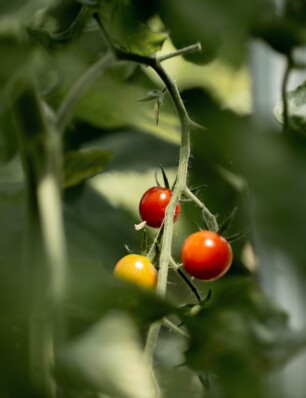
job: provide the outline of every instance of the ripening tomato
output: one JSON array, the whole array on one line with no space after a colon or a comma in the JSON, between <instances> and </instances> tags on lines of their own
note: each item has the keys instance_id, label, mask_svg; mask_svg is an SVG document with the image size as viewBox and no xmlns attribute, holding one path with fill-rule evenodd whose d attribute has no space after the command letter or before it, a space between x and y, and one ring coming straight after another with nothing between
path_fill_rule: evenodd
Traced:
<instances>
[{"instance_id":1,"label":"ripening tomato","mask_svg":"<svg viewBox=\"0 0 306 398\"><path fill-rule=\"evenodd\" d=\"M156 269L148 258L142 255L132 254L128 254L119 260L114 269L114 275L119 278L132 282L141 286L145 288L154 289L157 284L157 271Z\"/></svg>"},{"instance_id":2,"label":"ripening tomato","mask_svg":"<svg viewBox=\"0 0 306 398\"><path fill-rule=\"evenodd\" d=\"M156 186L147 190L143 195L140 201L139 208L139 212L141 217L143 221L146 221L147 225L155 228L159 228L161 226L165 216L165 212L171 198L172 192L170 189L162 187ZM175 214L173 220L175 222L179 216L180 210L180 204L178 203L175 210Z\"/></svg>"},{"instance_id":3,"label":"ripening tomato","mask_svg":"<svg viewBox=\"0 0 306 398\"><path fill-rule=\"evenodd\" d=\"M231 247L225 238L211 231L206 230L197 232L189 236L185 241L182 248L181 255L184 268L190 275L202 280L206 280L207 281L219 278L224 275L231 265L233 256Z\"/></svg>"}]
</instances>

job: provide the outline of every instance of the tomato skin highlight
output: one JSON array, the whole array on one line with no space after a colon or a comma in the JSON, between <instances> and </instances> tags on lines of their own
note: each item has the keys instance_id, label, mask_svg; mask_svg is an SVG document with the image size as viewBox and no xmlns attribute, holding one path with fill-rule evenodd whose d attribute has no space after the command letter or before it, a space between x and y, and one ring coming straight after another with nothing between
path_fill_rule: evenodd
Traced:
<instances>
[{"instance_id":1,"label":"tomato skin highlight","mask_svg":"<svg viewBox=\"0 0 306 398\"><path fill-rule=\"evenodd\" d=\"M158 274L156 269L148 258L142 255L132 254L128 254L120 259L115 266L113 273L117 277L136 284L142 287L149 289L153 289L157 286Z\"/></svg>"},{"instance_id":2,"label":"tomato skin highlight","mask_svg":"<svg viewBox=\"0 0 306 398\"><path fill-rule=\"evenodd\" d=\"M182 248L181 255L184 268L190 275L202 280L208 281L216 279L220 277L226 273L231 265L233 257L231 246L223 237L211 231L199 231L189 236L185 241Z\"/></svg>"},{"instance_id":3,"label":"tomato skin highlight","mask_svg":"<svg viewBox=\"0 0 306 398\"><path fill-rule=\"evenodd\" d=\"M168 205L170 201L172 194L172 190L162 187L156 186L147 190L143 195L140 201L139 206L139 212L141 217L143 221L146 221L147 225L154 228L159 228L162 224L165 216L165 212ZM178 203L175 210L175 214L173 220L175 222L179 216L181 207L179 203Z\"/></svg>"}]
</instances>

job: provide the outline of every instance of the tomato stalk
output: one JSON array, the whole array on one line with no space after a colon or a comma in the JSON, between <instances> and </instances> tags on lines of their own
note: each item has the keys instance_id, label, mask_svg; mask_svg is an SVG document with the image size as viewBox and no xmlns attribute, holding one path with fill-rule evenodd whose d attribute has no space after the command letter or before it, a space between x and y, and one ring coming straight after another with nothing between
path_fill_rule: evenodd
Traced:
<instances>
[{"instance_id":1,"label":"tomato stalk","mask_svg":"<svg viewBox=\"0 0 306 398\"><path fill-rule=\"evenodd\" d=\"M165 56L158 57L154 56L145 56L128 52L116 46L112 41L98 13L94 13L93 16L101 30L105 40L108 44L109 50L113 52L117 60L122 60L135 62L152 68L160 78L168 91L171 97L179 118L181 126L181 137L177 175L176 181L169 204L166 209L161 240L161 245L159 265L159 275L157 289L157 294L163 299L166 294L168 275L168 271L171 260L172 243L173 233L173 221L176 207L182 195L189 192L187 186L188 165L190 154L190 130L197 128L206 129L202 126L200 126L191 120L187 112L176 84L169 76L162 65L162 62L170 58L194 51L199 51L201 47L199 43L173 52ZM151 362L160 329L160 322L155 322L150 328L147 339L145 353ZM213 215L211 214L212 225L217 229L217 223ZM196 200L194 194L191 199ZM207 209L203 204L202 209Z\"/></svg>"}]
</instances>

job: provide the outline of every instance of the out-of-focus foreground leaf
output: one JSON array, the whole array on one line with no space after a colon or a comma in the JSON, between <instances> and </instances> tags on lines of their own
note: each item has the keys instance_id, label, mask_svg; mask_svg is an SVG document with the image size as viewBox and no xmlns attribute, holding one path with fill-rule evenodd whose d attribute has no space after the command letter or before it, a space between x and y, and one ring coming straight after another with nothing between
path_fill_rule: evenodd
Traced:
<instances>
[{"instance_id":1,"label":"out-of-focus foreground leaf","mask_svg":"<svg viewBox=\"0 0 306 398\"><path fill-rule=\"evenodd\" d=\"M96 149L97 150L91 149L93 150L81 151L70 151L65 153L64 158L64 174L63 178L64 182L64 187L70 187L76 185L97 174L101 172L107 165L111 158L111 154L108 152Z\"/></svg>"},{"instance_id":2,"label":"out-of-focus foreground leaf","mask_svg":"<svg viewBox=\"0 0 306 398\"><path fill-rule=\"evenodd\" d=\"M142 347L134 325L128 317L122 312L111 312L103 318L83 335L79 337L59 350L57 357L58 367L57 371L59 379L65 384L74 388L85 391L106 393L119 398L154 398L156 395L155 385L151 375L150 368L143 355Z\"/></svg>"},{"instance_id":3,"label":"out-of-focus foreground leaf","mask_svg":"<svg viewBox=\"0 0 306 398\"><path fill-rule=\"evenodd\" d=\"M234 64L239 64L244 57L244 45L252 26L260 22L261 18L270 12L270 6L267 2L260 0L253 1L252 3L246 3L242 0L236 0L230 3L225 0L218 1L208 0L192 0L187 2L182 0L177 1L173 0L159 1L161 16L169 32L171 38L175 46L180 48L198 41L202 43L202 52L186 55L186 59L199 63L208 63L218 55L220 55Z\"/></svg>"},{"instance_id":4,"label":"out-of-focus foreground leaf","mask_svg":"<svg viewBox=\"0 0 306 398\"><path fill-rule=\"evenodd\" d=\"M252 280L244 278L230 278L214 285L213 295L209 304L197 316L186 318L185 323L191 335L191 343L186 354L188 364L193 368L199 371L205 371L217 375L219 384L223 391L224 397L243 397L247 395L251 397L259 397L269 396L262 381L262 376L280 367L290 360L295 354L306 348L306 330L300 331L293 331L289 326L286 314L266 297Z\"/></svg>"},{"instance_id":5,"label":"out-of-focus foreground leaf","mask_svg":"<svg viewBox=\"0 0 306 398\"><path fill-rule=\"evenodd\" d=\"M105 22L110 34L110 35L116 44L121 46L132 52L145 55L150 55L160 49L162 44L167 37L165 33L161 32L155 31L142 21L139 19L135 5L131 1L118 0L110 2L103 0L98 0L99 5L98 9L101 17Z\"/></svg>"},{"instance_id":6,"label":"out-of-focus foreground leaf","mask_svg":"<svg viewBox=\"0 0 306 398\"><path fill-rule=\"evenodd\" d=\"M96 82L95 86L90 88L82 98L78 101L75 111L75 117L99 127L106 128L117 128L125 126L133 127L141 131L148 132L175 143L179 143L179 123L175 113L166 109L162 109L160 113L160 121L159 126L156 126L152 104L150 102L146 103L137 102L138 99L143 97L144 93L141 85L126 82L124 88L119 81L108 75Z\"/></svg>"}]
</instances>

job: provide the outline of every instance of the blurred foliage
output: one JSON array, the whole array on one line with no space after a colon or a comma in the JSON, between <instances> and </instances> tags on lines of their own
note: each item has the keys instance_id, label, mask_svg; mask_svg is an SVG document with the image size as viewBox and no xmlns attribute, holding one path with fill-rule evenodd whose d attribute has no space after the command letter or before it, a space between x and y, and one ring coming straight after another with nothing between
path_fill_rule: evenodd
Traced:
<instances>
[{"instance_id":1,"label":"blurred foliage","mask_svg":"<svg viewBox=\"0 0 306 398\"><path fill-rule=\"evenodd\" d=\"M289 92L287 96L288 108L290 128L298 135L305 136L306 132L305 117L306 88L305 82L295 89ZM283 124L283 100L279 100L275 106L274 111L274 115L279 123Z\"/></svg>"},{"instance_id":2,"label":"blurred foliage","mask_svg":"<svg viewBox=\"0 0 306 398\"><path fill-rule=\"evenodd\" d=\"M238 210L226 237L245 230L239 241L233 242L234 262L229 272L222 280L210 284L193 281L203 299L200 305L186 284L171 269L166 300L113 277L112 268L128 250L139 253L143 236L135 232L134 225L139 222L138 201L143 191L155 183L154 174L160 163L165 167L171 182L175 180L180 138L180 125L170 97L166 91L157 127L152 102L140 102L153 90L164 90L162 82L148 69L130 62L116 62L81 95L72 111L70 122L62 135L63 213L69 260L67 287L58 334L65 330L66 337L56 349L55 375L61 398L100 397L145 398L154 396L156 387L142 353L149 324L166 317L190 336L186 339L163 327L156 353L156 374L163 394L168 397L253 398L272 398L275 392L267 383L268 376L285 364L306 346L305 331L292 330L286 313L262 292L252 260L244 255L246 247L259 254L257 242L290 258L302 276L306 273L305 236L305 83L288 93L290 130L287 136L269 127L260 129L250 114L250 72L246 57L248 45L254 38L260 40L287 58L306 44L305 17L306 3L302 0L288 0L279 12L269 0L244 1L182 0L145 1L135 0L27 0L0 3L0 223L2 227L0 235L0 396L12 398L24 396L42 397L31 385L29 341L27 318L33 315L30 303L35 285L40 282L24 271L24 253L27 224L25 194L33 189L25 184L13 110L24 80L33 84L48 126L55 128L57 111L87 69L104 56L108 46L91 14L97 11L104 22L115 45L141 55L150 55L201 42L203 51L165 62L165 68L176 81L191 119L207 127L207 131L192 130L189 184L192 189L205 184L197 193L221 224L237 205ZM191 203L182 202L182 215L175 225L172 256L179 262L181 245L185 238L203 224L200 210ZM281 124L283 109L281 100L275 108L275 116ZM259 256L256 266L270 268ZM25 104L29 122L35 116ZM148 228L149 242L156 232ZM211 300L205 301L210 288L212 292Z\"/></svg>"},{"instance_id":3,"label":"blurred foliage","mask_svg":"<svg viewBox=\"0 0 306 398\"><path fill-rule=\"evenodd\" d=\"M80 390L101 392L124 398L152 398L156 396L156 388L150 376L150 370L147 368L145 359L142 354L142 348L135 327L129 318L123 313L112 312L98 322L83 335L59 351L58 356L58 365L59 378L63 380L65 385Z\"/></svg>"},{"instance_id":4,"label":"blurred foliage","mask_svg":"<svg viewBox=\"0 0 306 398\"><path fill-rule=\"evenodd\" d=\"M80 184L83 181L99 173L101 173L110 160L111 154L104 151L93 150L89 151L70 151L65 153L64 162L64 171L63 182L65 188Z\"/></svg>"},{"instance_id":5,"label":"blurred foliage","mask_svg":"<svg viewBox=\"0 0 306 398\"><path fill-rule=\"evenodd\" d=\"M185 324L191 335L192 341L187 352L187 363L196 370L218 375L223 391L223 396L228 397L234 396L243 397L247 394L251 397L259 397L269 396L265 392L265 386L258 376L279 367L305 346L306 337L304 333L297 332L293 333L289 327L287 316L284 311L278 308L263 295L258 287L248 278L230 278L216 285L211 301L194 317L185 318ZM237 389L242 376L245 382ZM253 389L248 389L251 384Z\"/></svg>"}]
</instances>

